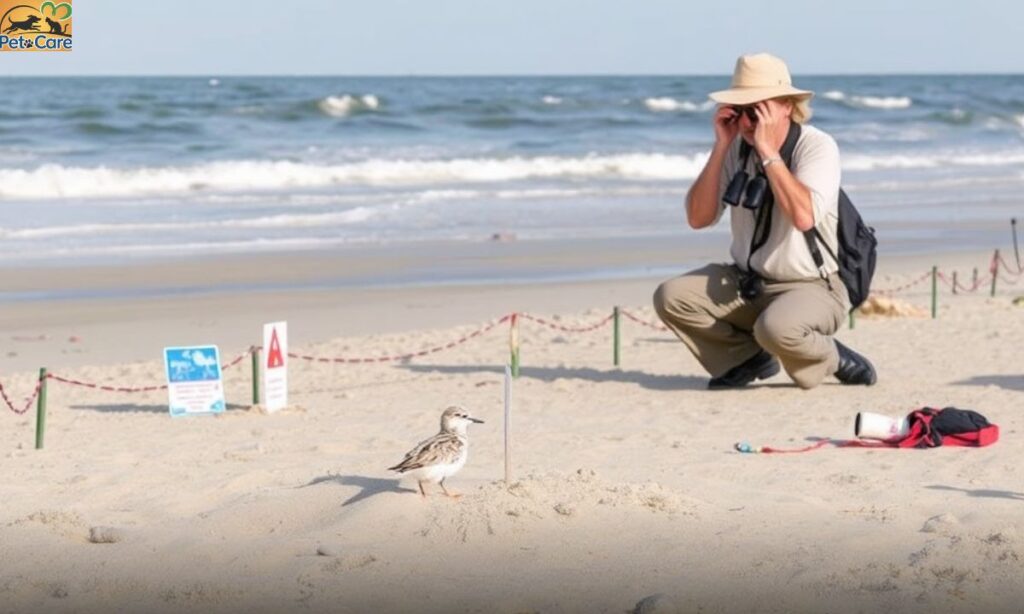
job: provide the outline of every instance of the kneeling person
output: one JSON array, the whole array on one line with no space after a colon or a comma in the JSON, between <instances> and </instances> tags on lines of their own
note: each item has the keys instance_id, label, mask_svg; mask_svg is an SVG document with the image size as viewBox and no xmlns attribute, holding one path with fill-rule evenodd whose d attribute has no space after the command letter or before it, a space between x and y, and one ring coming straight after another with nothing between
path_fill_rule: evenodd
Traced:
<instances>
[{"instance_id":1,"label":"kneeling person","mask_svg":"<svg viewBox=\"0 0 1024 614\"><path fill-rule=\"evenodd\" d=\"M733 264L711 264L660 284L654 296L654 306L661 319L689 348L712 377L709 388L737 387L777 374L781 365L800 388L812 388L832 374L844 384L873 385L878 377L870 361L832 338L849 311L849 299L835 262L826 258L818 267L803 232L816 229L832 253L836 253L840 170L839 150L832 136L805 123L809 118L811 92L794 88L787 68L781 60L766 54L739 57L730 89L710 94L719 105L713 119L715 143L707 164L687 194L686 208L689 225L697 230L717 223L725 209L730 208Z\"/></svg>"}]
</instances>

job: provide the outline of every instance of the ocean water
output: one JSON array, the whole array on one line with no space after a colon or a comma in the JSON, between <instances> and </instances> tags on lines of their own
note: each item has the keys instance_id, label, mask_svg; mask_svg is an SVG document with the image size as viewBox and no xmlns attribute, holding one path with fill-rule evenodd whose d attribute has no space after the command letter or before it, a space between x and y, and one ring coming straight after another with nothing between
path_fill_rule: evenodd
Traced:
<instances>
[{"instance_id":1,"label":"ocean water","mask_svg":"<svg viewBox=\"0 0 1024 614\"><path fill-rule=\"evenodd\" d=\"M438 240L485 241L495 233L514 234L519 240L686 235L681 207L684 194L703 166L712 141L708 92L729 85L724 77L408 78L5 78L0 116L0 262L6 267L38 262L68 263L338 247ZM835 136L842 151L844 186L884 241L986 242L991 228L1024 213L1024 76L818 76L797 79L798 85L816 91L812 123Z\"/></svg>"}]
</instances>

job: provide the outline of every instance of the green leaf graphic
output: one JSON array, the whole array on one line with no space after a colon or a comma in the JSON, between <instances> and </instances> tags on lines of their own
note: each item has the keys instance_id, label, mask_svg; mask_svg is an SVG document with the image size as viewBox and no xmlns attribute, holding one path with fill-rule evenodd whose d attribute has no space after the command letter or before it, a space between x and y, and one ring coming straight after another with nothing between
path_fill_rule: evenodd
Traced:
<instances>
[{"instance_id":1,"label":"green leaf graphic","mask_svg":"<svg viewBox=\"0 0 1024 614\"><path fill-rule=\"evenodd\" d=\"M39 12L45 15L48 13L59 21L64 21L70 18L72 14L72 8L70 4L66 2L62 2L57 4L49 0L47 0L40 5ZM61 9L66 9L64 16L57 16ZM47 10L49 6L49 11Z\"/></svg>"}]
</instances>

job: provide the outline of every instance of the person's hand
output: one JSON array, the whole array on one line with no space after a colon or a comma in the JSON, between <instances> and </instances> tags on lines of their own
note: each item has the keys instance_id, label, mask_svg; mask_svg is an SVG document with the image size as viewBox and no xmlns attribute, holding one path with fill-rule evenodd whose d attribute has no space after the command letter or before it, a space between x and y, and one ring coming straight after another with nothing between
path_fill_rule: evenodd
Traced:
<instances>
[{"instance_id":1,"label":"person's hand","mask_svg":"<svg viewBox=\"0 0 1024 614\"><path fill-rule=\"evenodd\" d=\"M734 140L739 130L739 119L738 114L732 106L726 105L718 105L713 119L713 123L717 145L728 145Z\"/></svg>"},{"instance_id":2,"label":"person's hand","mask_svg":"<svg viewBox=\"0 0 1024 614\"><path fill-rule=\"evenodd\" d=\"M753 146L762 160L779 156L779 152L774 142L774 137L778 132L779 126L785 117L783 111L769 101L756 102L753 106L758 118L753 135Z\"/></svg>"}]
</instances>

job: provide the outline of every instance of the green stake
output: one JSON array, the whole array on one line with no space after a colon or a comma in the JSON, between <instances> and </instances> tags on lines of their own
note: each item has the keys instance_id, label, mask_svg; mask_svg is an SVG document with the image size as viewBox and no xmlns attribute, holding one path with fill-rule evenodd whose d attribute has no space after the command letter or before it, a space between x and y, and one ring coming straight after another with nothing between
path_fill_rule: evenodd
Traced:
<instances>
[{"instance_id":1,"label":"green stake","mask_svg":"<svg viewBox=\"0 0 1024 614\"><path fill-rule=\"evenodd\" d=\"M933 265L931 278L932 278L931 308L932 319L935 319L937 315L937 266Z\"/></svg>"},{"instance_id":2,"label":"green stake","mask_svg":"<svg viewBox=\"0 0 1024 614\"><path fill-rule=\"evenodd\" d=\"M620 366L620 308L615 305L613 312L613 363L616 367Z\"/></svg>"},{"instance_id":3,"label":"green stake","mask_svg":"<svg viewBox=\"0 0 1024 614\"><path fill-rule=\"evenodd\" d=\"M39 374L39 391L37 399L37 415L35 448L38 450L44 447L45 426L46 416L47 368L41 368Z\"/></svg>"},{"instance_id":4,"label":"green stake","mask_svg":"<svg viewBox=\"0 0 1024 614\"><path fill-rule=\"evenodd\" d=\"M953 295L957 295L957 272L953 270L952 277L952 291Z\"/></svg>"},{"instance_id":5,"label":"green stake","mask_svg":"<svg viewBox=\"0 0 1024 614\"><path fill-rule=\"evenodd\" d=\"M991 289L990 296L995 298L998 273L999 261L999 250L995 249L994 255L991 267L992 280L991 285Z\"/></svg>"},{"instance_id":6,"label":"green stake","mask_svg":"<svg viewBox=\"0 0 1024 614\"><path fill-rule=\"evenodd\" d=\"M510 344L511 364L511 372L513 378L519 378L519 372L520 361L519 350L518 319L518 313L513 313L511 318L509 344Z\"/></svg>"},{"instance_id":7,"label":"green stake","mask_svg":"<svg viewBox=\"0 0 1024 614\"><path fill-rule=\"evenodd\" d=\"M977 289L978 285L978 271L977 267L974 267L973 271L972 284L972 291Z\"/></svg>"},{"instance_id":8,"label":"green stake","mask_svg":"<svg viewBox=\"0 0 1024 614\"><path fill-rule=\"evenodd\" d=\"M259 362L260 348L254 346L251 348L252 370L252 405L259 405Z\"/></svg>"},{"instance_id":9,"label":"green stake","mask_svg":"<svg viewBox=\"0 0 1024 614\"><path fill-rule=\"evenodd\" d=\"M848 319L849 327L850 330L854 329L855 325L855 309L851 309L848 315Z\"/></svg>"}]
</instances>

